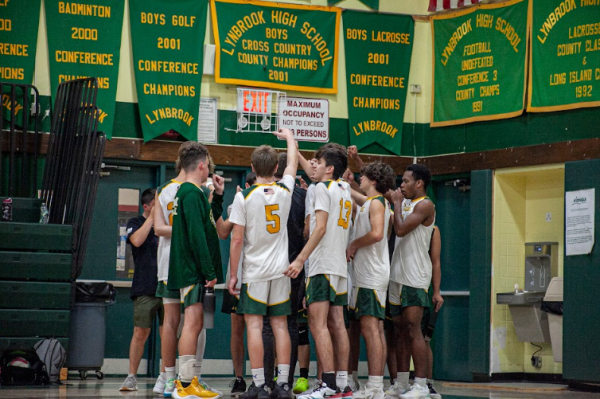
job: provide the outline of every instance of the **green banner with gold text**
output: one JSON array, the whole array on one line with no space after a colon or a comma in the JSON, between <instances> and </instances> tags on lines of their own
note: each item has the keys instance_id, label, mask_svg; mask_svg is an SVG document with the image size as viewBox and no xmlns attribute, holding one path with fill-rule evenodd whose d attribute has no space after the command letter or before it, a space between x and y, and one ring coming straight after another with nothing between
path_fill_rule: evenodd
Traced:
<instances>
[{"instance_id":1,"label":"green banner with gold text","mask_svg":"<svg viewBox=\"0 0 600 399\"><path fill-rule=\"evenodd\" d=\"M33 81L34 74L41 0L26 1L22 0L0 0L0 81L8 83L30 85ZM12 107L10 99L10 91L7 87L2 95L2 102L8 110ZM21 121L23 106L21 101L17 100L17 104L14 105L17 119ZM19 91L15 96L19 96L23 93Z\"/></svg>"},{"instance_id":2,"label":"green banner with gold text","mask_svg":"<svg viewBox=\"0 0 600 399\"><path fill-rule=\"evenodd\" d=\"M433 91L431 113L431 126L434 127L508 118L522 114L525 103L526 73L526 60L528 48L528 0L513 0L490 4L485 4L451 13L432 16L433 45Z\"/></svg>"},{"instance_id":3,"label":"green banner with gold text","mask_svg":"<svg viewBox=\"0 0 600 399\"><path fill-rule=\"evenodd\" d=\"M380 0L359 0L363 3L371 8L375 10L379 10L379 6ZM332 6L344 0L328 0L328 5Z\"/></svg>"},{"instance_id":4,"label":"green banner with gold text","mask_svg":"<svg viewBox=\"0 0 600 399\"><path fill-rule=\"evenodd\" d=\"M130 17L135 76L140 115L144 139L148 141L170 130L174 130L189 140L197 140L198 118L200 103L200 92L203 69L203 54L208 8L207 0L130 0Z\"/></svg>"},{"instance_id":5,"label":"green banner with gold text","mask_svg":"<svg viewBox=\"0 0 600 399\"><path fill-rule=\"evenodd\" d=\"M531 112L548 112L596 106L600 106L600 0L531 0L532 4L532 45L530 64L530 83L527 110Z\"/></svg>"},{"instance_id":6,"label":"green banner with gold text","mask_svg":"<svg viewBox=\"0 0 600 399\"><path fill-rule=\"evenodd\" d=\"M360 12L346 10L343 15L349 124L351 144L356 145L359 150L374 142L376 142L393 153L400 155L408 83L414 35L414 22L411 16Z\"/></svg>"},{"instance_id":7,"label":"green banner with gold text","mask_svg":"<svg viewBox=\"0 0 600 399\"><path fill-rule=\"evenodd\" d=\"M94 77L98 79L98 91L96 105L99 109L98 130L106 133L108 139L112 137L116 100L121 41L123 22L124 4L123 0L79 0L75 3L55 0L45 0L47 30L52 98L55 99L59 83L81 78Z\"/></svg>"},{"instance_id":8,"label":"green banner with gold text","mask_svg":"<svg viewBox=\"0 0 600 399\"><path fill-rule=\"evenodd\" d=\"M340 8L238 0L211 0L212 19L216 48L215 81L219 83L244 85L286 90L320 93L337 93L338 34L341 10Z\"/></svg>"}]
</instances>

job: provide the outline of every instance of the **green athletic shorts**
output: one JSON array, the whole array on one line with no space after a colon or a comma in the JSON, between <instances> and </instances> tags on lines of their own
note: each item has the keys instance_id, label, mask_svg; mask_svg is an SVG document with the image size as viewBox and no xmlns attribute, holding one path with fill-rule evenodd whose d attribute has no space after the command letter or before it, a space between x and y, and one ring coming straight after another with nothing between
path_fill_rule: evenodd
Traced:
<instances>
[{"instance_id":1,"label":"green athletic shorts","mask_svg":"<svg viewBox=\"0 0 600 399\"><path fill-rule=\"evenodd\" d=\"M287 277L283 277L277 279L264 282L242 284L239 303L237 311L238 314L250 314L268 316L287 316L291 314L291 305L290 301L291 285L291 280Z\"/></svg>"},{"instance_id":2,"label":"green athletic shorts","mask_svg":"<svg viewBox=\"0 0 600 399\"><path fill-rule=\"evenodd\" d=\"M167 282L165 281L159 281L157 286L157 290L156 291L155 296L159 298L180 299L180 294L179 290L169 290L167 287Z\"/></svg>"},{"instance_id":3,"label":"green athletic shorts","mask_svg":"<svg viewBox=\"0 0 600 399\"><path fill-rule=\"evenodd\" d=\"M193 305L197 303L202 303L205 291L205 287L199 283L180 289L180 300L183 305L184 309L189 306Z\"/></svg>"},{"instance_id":4,"label":"green athletic shorts","mask_svg":"<svg viewBox=\"0 0 600 399\"><path fill-rule=\"evenodd\" d=\"M300 325L304 326L308 325L308 314L307 309L299 309L297 313L297 324Z\"/></svg>"},{"instance_id":5,"label":"green athletic shorts","mask_svg":"<svg viewBox=\"0 0 600 399\"><path fill-rule=\"evenodd\" d=\"M142 328L152 328L154 320L158 315L159 321L159 325L162 326L164 318L164 311L162 301L162 299L154 296L144 295L146 296L139 296L134 298L134 326Z\"/></svg>"},{"instance_id":6,"label":"green athletic shorts","mask_svg":"<svg viewBox=\"0 0 600 399\"><path fill-rule=\"evenodd\" d=\"M334 275L319 274L308 278L306 285L306 299L307 305L316 302L329 301L332 306L347 306L348 302L347 283L347 278Z\"/></svg>"},{"instance_id":7,"label":"green athletic shorts","mask_svg":"<svg viewBox=\"0 0 600 399\"><path fill-rule=\"evenodd\" d=\"M349 306L350 312L355 320L359 320L363 316L373 316L383 320L385 319L385 313L386 309L385 307L387 292L385 291L379 291L372 289L353 287L353 294Z\"/></svg>"},{"instance_id":8,"label":"green athletic shorts","mask_svg":"<svg viewBox=\"0 0 600 399\"><path fill-rule=\"evenodd\" d=\"M429 308L430 304L429 297L427 291L428 290L409 287L405 285L402 288L401 304L402 308L413 306L419 306Z\"/></svg>"}]
</instances>

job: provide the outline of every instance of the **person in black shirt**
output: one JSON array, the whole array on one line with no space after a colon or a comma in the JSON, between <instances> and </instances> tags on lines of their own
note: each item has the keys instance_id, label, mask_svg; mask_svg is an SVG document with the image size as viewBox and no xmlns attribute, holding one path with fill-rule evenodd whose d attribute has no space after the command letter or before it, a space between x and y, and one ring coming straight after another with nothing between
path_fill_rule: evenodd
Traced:
<instances>
[{"instance_id":1,"label":"person in black shirt","mask_svg":"<svg viewBox=\"0 0 600 399\"><path fill-rule=\"evenodd\" d=\"M303 234L304 230L305 206L306 190L296 185L292 194L292 202L287 225L288 237L288 257L290 262L294 260L303 249L305 242ZM298 355L298 334L297 311L301 305L300 291L305 280L303 271L295 278L291 279L291 288L290 301L292 312L287 318L288 330L290 335L291 347L289 378L289 385L293 386L294 373ZM273 379L275 371L274 366L274 357L273 334L272 328L269 321L269 317L264 316L263 323L264 361L264 367L266 382L269 387L273 387ZM287 153L279 153L278 168L274 175L276 181L279 181L282 177L287 164Z\"/></svg>"},{"instance_id":2,"label":"person in black shirt","mask_svg":"<svg viewBox=\"0 0 600 399\"><path fill-rule=\"evenodd\" d=\"M144 351L144 347L151 330L155 317L159 316L159 324L162 328L163 314L162 299L155 297L158 282L157 275L157 260L158 238L154 232L152 210L155 198L155 189L151 188L144 191L141 197L142 206L144 211L142 215L129 220L127 226L127 241L131 246L135 270L130 295L134 303L134 330L130 346L129 357L129 373L119 391L137 391L136 374Z\"/></svg>"}]
</instances>

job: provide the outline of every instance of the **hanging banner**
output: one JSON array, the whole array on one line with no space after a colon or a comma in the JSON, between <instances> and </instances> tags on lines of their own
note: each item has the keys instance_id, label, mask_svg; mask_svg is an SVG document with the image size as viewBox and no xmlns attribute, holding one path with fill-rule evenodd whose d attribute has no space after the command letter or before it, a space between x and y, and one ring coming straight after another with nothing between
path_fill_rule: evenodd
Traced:
<instances>
[{"instance_id":1,"label":"hanging banner","mask_svg":"<svg viewBox=\"0 0 600 399\"><path fill-rule=\"evenodd\" d=\"M338 32L339 28L341 9L330 7L308 6L257 1L231 0L212 0L212 19L216 48L215 79L217 83L234 84L288 90L319 93L337 93Z\"/></svg>"},{"instance_id":2,"label":"hanging banner","mask_svg":"<svg viewBox=\"0 0 600 399\"><path fill-rule=\"evenodd\" d=\"M0 81L7 83L30 85L33 81L35 66L41 0L32 0L26 3L17 1L0 1ZM2 102L8 110L13 106L10 102L10 90L6 89L2 96ZM21 120L23 107L22 103L14 104L17 120ZM19 92L15 97L19 97L23 93Z\"/></svg>"},{"instance_id":3,"label":"hanging banner","mask_svg":"<svg viewBox=\"0 0 600 399\"><path fill-rule=\"evenodd\" d=\"M411 16L387 14L377 14L346 10L344 14L344 30L349 126L351 144L356 145L359 150L375 142L395 154L400 155L408 82L413 44L414 22Z\"/></svg>"},{"instance_id":4,"label":"hanging banner","mask_svg":"<svg viewBox=\"0 0 600 399\"><path fill-rule=\"evenodd\" d=\"M124 7L124 2L120 0L80 0L76 3L54 0L45 0L47 31L49 51L50 79L53 102L60 83L80 78L95 77L98 81L98 91L96 104L99 110L98 131L103 131L109 139L112 137L116 99Z\"/></svg>"},{"instance_id":5,"label":"hanging banner","mask_svg":"<svg viewBox=\"0 0 600 399\"><path fill-rule=\"evenodd\" d=\"M379 4L380 0L359 0L363 3L371 8L375 10L379 10ZM328 5L331 6L342 1L343 0L328 0Z\"/></svg>"},{"instance_id":6,"label":"hanging banner","mask_svg":"<svg viewBox=\"0 0 600 399\"><path fill-rule=\"evenodd\" d=\"M505 2L481 5L448 14L432 16L433 50L433 91L431 113L431 126L436 127L508 118L522 115L525 103L526 73L526 60L528 49L528 0L513 0Z\"/></svg>"},{"instance_id":7,"label":"hanging banner","mask_svg":"<svg viewBox=\"0 0 600 399\"><path fill-rule=\"evenodd\" d=\"M546 112L600 106L600 2L593 0L532 0L532 47L530 61L530 75L527 110L531 112Z\"/></svg>"},{"instance_id":8,"label":"hanging banner","mask_svg":"<svg viewBox=\"0 0 600 399\"><path fill-rule=\"evenodd\" d=\"M130 16L135 78L144 141L148 141L170 130L175 130L189 140L196 141L198 132L198 112L200 104L200 91L203 68L203 54L208 4L206 0L166 0L160 1L130 0Z\"/></svg>"}]
</instances>

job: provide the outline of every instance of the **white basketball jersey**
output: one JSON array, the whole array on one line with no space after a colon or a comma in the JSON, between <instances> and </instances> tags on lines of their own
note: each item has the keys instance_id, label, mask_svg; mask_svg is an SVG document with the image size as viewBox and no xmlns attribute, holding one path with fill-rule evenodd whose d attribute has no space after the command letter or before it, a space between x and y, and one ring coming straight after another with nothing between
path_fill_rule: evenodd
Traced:
<instances>
[{"instance_id":1,"label":"white basketball jersey","mask_svg":"<svg viewBox=\"0 0 600 399\"><path fill-rule=\"evenodd\" d=\"M163 213L163 215L167 225L172 226L173 201L182 182L173 179L158 190L158 204ZM157 259L158 281L168 281L168 276L171 243L171 237L159 237L159 243L157 253Z\"/></svg>"},{"instance_id":2,"label":"white basketball jersey","mask_svg":"<svg viewBox=\"0 0 600 399\"><path fill-rule=\"evenodd\" d=\"M320 274L330 274L347 277L346 249L348 244L349 230L352 214L352 202L350 185L345 181L340 179L335 181L331 180L317 183L315 190L315 215L310 217L316 219L316 211L324 211L328 212L326 232L322 239L309 257L310 268L308 277ZM311 222L311 234L314 229Z\"/></svg>"},{"instance_id":3,"label":"white basketball jersey","mask_svg":"<svg viewBox=\"0 0 600 399\"><path fill-rule=\"evenodd\" d=\"M257 184L237 194L234 200L232 213L230 218L231 222L238 225L245 226L245 231L243 251L243 260L242 283L248 283L263 282L282 277L285 270L289 267L288 254L288 246L287 223L291 206L295 178L286 174L278 183L264 184Z\"/></svg>"},{"instance_id":4,"label":"white basketball jersey","mask_svg":"<svg viewBox=\"0 0 600 399\"><path fill-rule=\"evenodd\" d=\"M396 245L392 259L392 269L390 279L395 282L415 288L428 290L431 282L432 272L432 265L429 253L431 238L435 222L435 218L430 226L425 226L421 224L416 228L405 236L396 238ZM405 199L402 205L402 217L404 221L413 212L416 205L423 200L428 200L427 196L413 200Z\"/></svg>"},{"instance_id":5,"label":"white basketball jersey","mask_svg":"<svg viewBox=\"0 0 600 399\"><path fill-rule=\"evenodd\" d=\"M369 233L372 229L370 217L370 208L373 201L380 201L384 207L384 235L383 239L376 243L365 247L359 248L355 255L353 265L353 282L354 286L364 288L379 290L386 290L389 282L390 268L387 234L389 225L390 213L390 207L388 201L382 196L375 196L368 199L357 212L355 228L355 238L359 238Z\"/></svg>"},{"instance_id":6,"label":"white basketball jersey","mask_svg":"<svg viewBox=\"0 0 600 399\"><path fill-rule=\"evenodd\" d=\"M238 265L237 276L238 282L237 280L236 288L239 289L241 288L242 280L243 258L243 251L242 253ZM225 287L227 287L229 283L230 277L230 264L228 261L226 276ZM228 215L231 216L232 212L233 204L227 208Z\"/></svg>"}]
</instances>

